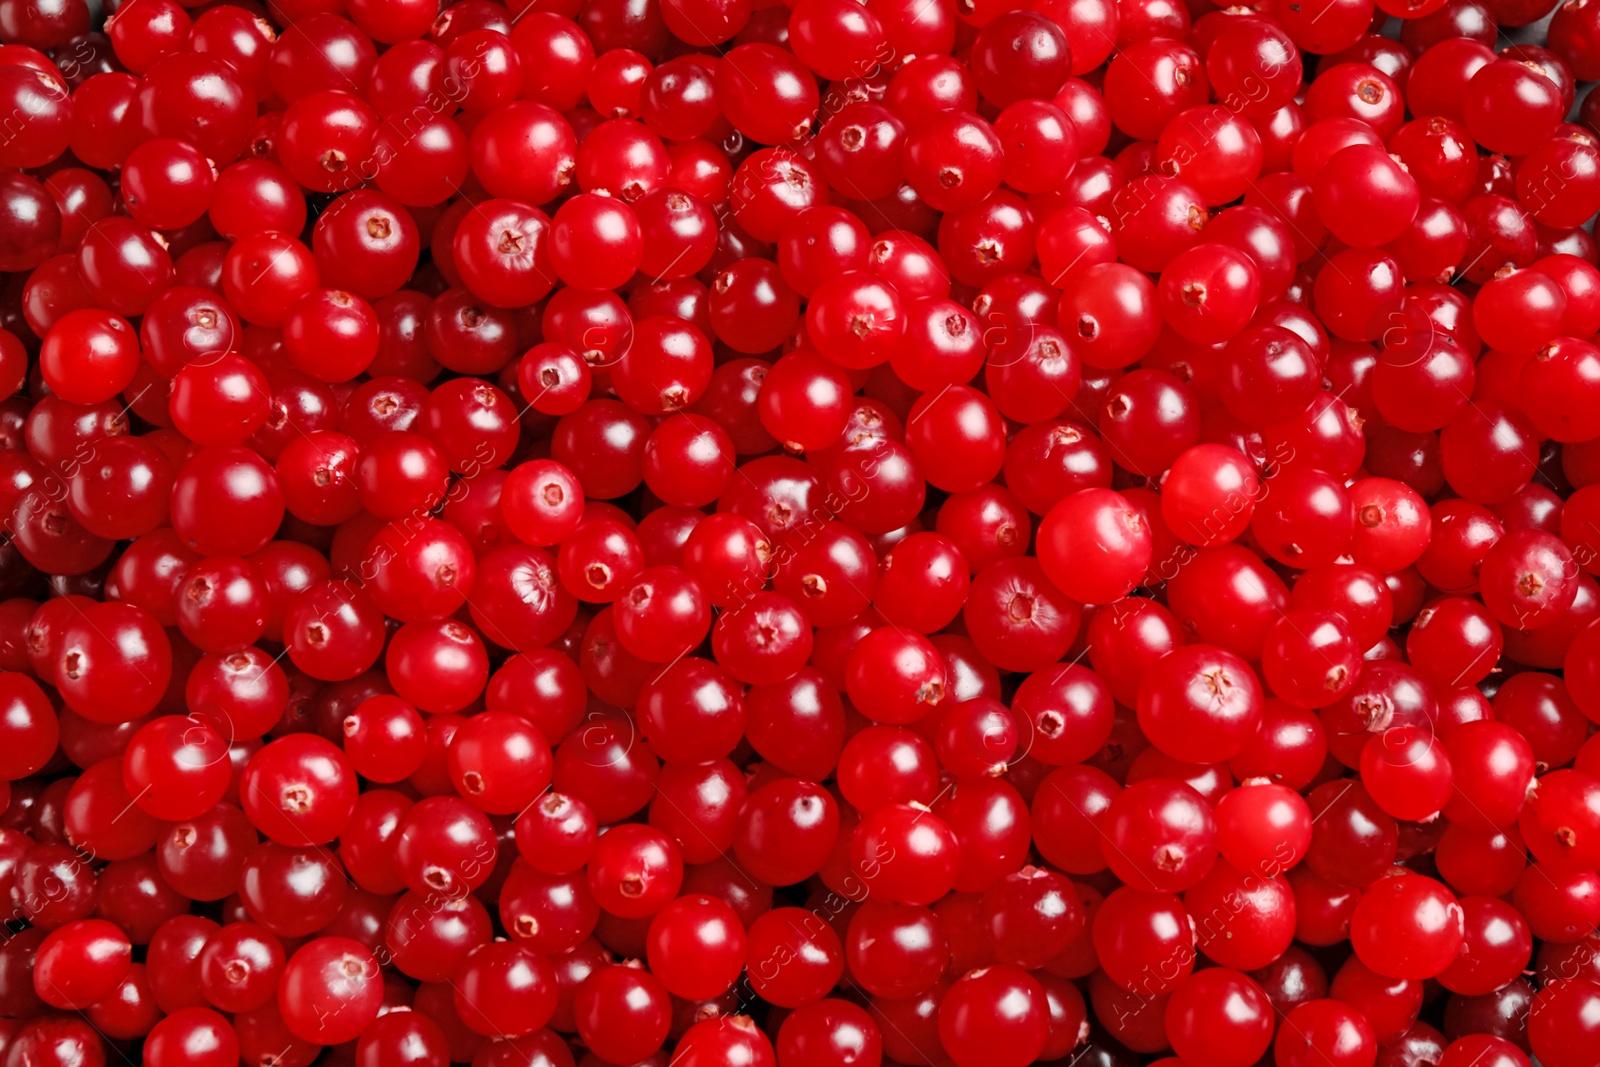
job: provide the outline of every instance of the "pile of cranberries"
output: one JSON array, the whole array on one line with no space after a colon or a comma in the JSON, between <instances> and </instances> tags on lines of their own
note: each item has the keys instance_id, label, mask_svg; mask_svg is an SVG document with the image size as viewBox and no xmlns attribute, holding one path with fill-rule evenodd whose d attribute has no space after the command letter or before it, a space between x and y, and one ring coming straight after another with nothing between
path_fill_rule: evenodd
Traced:
<instances>
[{"instance_id":1,"label":"pile of cranberries","mask_svg":"<svg viewBox=\"0 0 1600 1067\"><path fill-rule=\"evenodd\" d=\"M890 0L106 0L0 0L0 907L0 1067L1028 1067L1600 1067L1600 252L1600 92L1599 0Z\"/></svg>"}]
</instances>

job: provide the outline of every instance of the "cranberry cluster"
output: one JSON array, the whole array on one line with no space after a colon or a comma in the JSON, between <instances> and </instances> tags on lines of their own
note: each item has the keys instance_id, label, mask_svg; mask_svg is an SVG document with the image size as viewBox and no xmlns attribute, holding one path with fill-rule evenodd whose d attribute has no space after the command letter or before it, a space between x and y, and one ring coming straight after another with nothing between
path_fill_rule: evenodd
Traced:
<instances>
[{"instance_id":1,"label":"cranberry cluster","mask_svg":"<svg viewBox=\"0 0 1600 1067\"><path fill-rule=\"evenodd\" d=\"M1600 262L1600 93L1574 110L1576 82L1600 78L1600 0L1564 0L1538 46L1500 38L1551 15L1549 0L933 0L122 0L0 0L0 902L0 1063L7 1067L882 1067L1133 1067L1597 1067L1600 1063Z\"/></svg>"}]
</instances>

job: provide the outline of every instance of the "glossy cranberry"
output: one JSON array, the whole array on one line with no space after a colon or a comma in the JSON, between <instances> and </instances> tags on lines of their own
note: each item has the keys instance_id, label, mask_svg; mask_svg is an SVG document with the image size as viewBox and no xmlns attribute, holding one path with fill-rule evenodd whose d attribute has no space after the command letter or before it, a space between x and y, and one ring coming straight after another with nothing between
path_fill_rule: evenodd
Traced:
<instances>
[{"instance_id":1,"label":"glossy cranberry","mask_svg":"<svg viewBox=\"0 0 1600 1067\"><path fill-rule=\"evenodd\" d=\"M1336 1064L1361 1064L1374 1061L1377 1043L1370 1025L1359 1011L1336 1000L1318 999L1302 1004L1289 1013L1274 1042L1274 1052L1279 1062L1296 1067L1311 1061L1310 1057L1331 1059Z\"/></svg>"},{"instance_id":2,"label":"glossy cranberry","mask_svg":"<svg viewBox=\"0 0 1600 1067\"><path fill-rule=\"evenodd\" d=\"M768 44L744 44L727 53L734 58L717 66L717 93L725 113L735 128L758 143L773 144L785 143L808 129L818 101L817 89L811 77L794 58Z\"/></svg>"},{"instance_id":3,"label":"glossy cranberry","mask_svg":"<svg viewBox=\"0 0 1600 1067\"><path fill-rule=\"evenodd\" d=\"M1197 644L1178 649L1157 662L1140 685L1137 703L1141 727L1155 746L1172 755L1200 762L1220 762L1236 755L1254 732L1260 713L1261 696L1258 681L1245 663L1225 650Z\"/></svg>"},{"instance_id":4,"label":"glossy cranberry","mask_svg":"<svg viewBox=\"0 0 1600 1067\"><path fill-rule=\"evenodd\" d=\"M285 1025L297 1038L318 1043L349 1041L358 1036L377 1016L382 994L382 984L376 961L366 948L353 940L340 937L318 937L289 957L281 981Z\"/></svg>"},{"instance_id":5,"label":"glossy cranberry","mask_svg":"<svg viewBox=\"0 0 1600 1067\"><path fill-rule=\"evenodd\" d=\"M1049 1010L1042 988L1033 978L1015 967L998 966L976 970L957 980L945 994L938 1011L940 1039L960 1067L986 1062L1021 1066L1034 1061L1049 1036Z\"/></svg>"},{"instance_id":6,"label":"glossy cranberry","mask_svg":"<svg viewBox=\"0 0 1600 1067\"><path fill-rule=\"evenodd\" d=\"M1170 891L1180 890L1198 882L1216 859L1216 824L1208 804L1186 785L1167 779L1151 779L1127 788L1113 801L1107 813L1106 834L1117 847L1113 857L1106 857L1113 869L1137 887Z\"/></svg>"},{"instance_id":7,"label":"glossy cranberry","mask_svg":"<svg viewBox=\"0 0 1600 1067\"><path fill-rule=\"evenodd\" d=\"M36 991L44 1002L60 1009L83 1009L110 995L127 975L131 962L131 948L125 934L114 924L101 919L87 919L68 923L51 931L40 945L34 963L33 982Z\"/></svg>"},{"instance_id":8,"label":"glossy cranberry","mask_svg":"<svg viewBox=\"0 0 1600 1067\"><path fill-rule=\"evenodd\" d=\"M334 839L348 822L355 804L356 782L344 753L317 736L299 734L279 739L258 752L246 766L241 792L244 810L254 824L271 839L286 844L318 843Z\"/></svg>"},{"instance_id":9,"label":"glossy cranberry","mask_svg":"<svg viewBox=\"0 0 1600 1067\"><path fill-rule=\"evenodd\" d=\"M1219 1063L1242 1064L1253 1061L1264 1053L1271 1041L1271 1004L1265 992L1245 974L1221 968L1201 972L1183 984L1168 1002L1166 1009L1167 1028L1176 1050L1185 1051L1191 1056L1208 1055Z\"/></svg>"},{"instance_id":10,"label":"glossy cranberry","mask_svg":"<svg viewBox=\"0 0 1600 1067\"><path fill-rule=\"evenodd\" d=\"M173 1012L152 1027L146 1038L144 1053L149 1063L163 1067L188 1063L208 1067L223 1067L240 1057L239 1038L229 1021L219 1013L203 1007L189 1007Z\"/></svg>"},{"instance_id":11,"label":"glossy cranberry","mask_svg":"<svg viewBox=\"0 0 1600 1067\"><path fill-rule=\"evenodd\" d=\"M469 955L453 980L457 1014L470 1029L493 1036L516 1037L539 1030L549 1019L555 1008L558 992L554 969L544 956L516 942L498 942L478 947Z\"/></svg>"},{"instance_id":12,"label":"glossy cranberry","mask_svg":"<svg viewBox=\"0 0 1600 1067\"><path fill-rule=\"evenodd\" d=\"M737 0L585 0L513 16L482 0L438 11L408 0L284 0L269 13L135 0L96 35L79 0L0 1L0 98L32 120L0 150L15 233L0 242L0 422L10 545L0 547L0 718L8 732L0 874L27 925L0 954L1 1040L63 1061L104 1050L45 1009L74 1010L149 1060L310 1064L325 1043L354 1063L569 1063L568 1035L597 1062L706 1064L1001 1063L1135 1054L1246 1067L1272 1042L1279 1067L1516 1066L1581 1048L1595 888L1600 647L1593 582L1600 279L1583 225L1599 203L1591 100L1572 112L1593 20L1581 2L1554 12L1546 41L1493 50L1496 26L1536 25L1550 0L1378 5L1405 24L1396 44L1359 0L1207 13L1162 1L1042 0L1026 11L813 0L764 10ZM73 955L101 922L148 951L124 971ZM765 1036L740 1011L739 974L776 1012ZM1540 940L1539 996L1520 976ZM842 980L871 1003L828 998Z\"/></svg>"},{"instance_id":13,"label":"glossy cranberry","mask_svg":"<svg viewBox=\"0 0 1600 1067\"><path fill-rule=\"evenodd\" d=\"M123 781L143 809L170 822L200 816L223 798L233 773L226 756L228 740L207 721L165 715L146 724L130 739L123 760Z\"/></svg>"}]
</instances>

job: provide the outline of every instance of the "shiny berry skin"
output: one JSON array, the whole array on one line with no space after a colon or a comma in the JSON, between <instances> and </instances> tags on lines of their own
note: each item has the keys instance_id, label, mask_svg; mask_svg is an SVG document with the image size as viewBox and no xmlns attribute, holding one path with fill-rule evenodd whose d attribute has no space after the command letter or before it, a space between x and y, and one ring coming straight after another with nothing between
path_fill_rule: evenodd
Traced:
<instances>
[{"instance_id":1,"label":"shiny berry skin","mask_svg":"<svg viewBox=\"0 0 1600 1067\"><path fill-rule=\"evenodd\" d=\"M954 886L958 870L960 843L948 825L936 814L920 812L908 805L887 805L865 817L855 831L850 846L851 861L859 872L876 871L875 888L879 898L896 903L925 905L932 903Z\"/></svg>"},{"instance_id":2,"label":"shiny berry skin","mask_svg":"<svg viewBox=\"0 0 1600 1067\"><path fill-rule=\"evenodd\" d=\"M128 972L131 962L131 947L123 931L114 924L101 919L84 919L53 929L40 945L34 962L33 985L42 1001L60 1009L82 1009L100 1001L114 990Z\"/></svg>"},{"instance_id":3,"label":"shiny berry skin","mask_svg":"<svg viewBox=\"0 0 1600 1067\"><path fill-rule=\"evenodd\" d=\"M1569 607L1576 592L1576 576L1571 554L1559 539L1541 531L1524 530L1509 533L1488 550L1480 568L1481 591L1486 607L1502 624L1515 629L1535 629L1550 622Z\"/></svg>"},{"instance_id":4,"label":"shiny berry skin","mask_svg":"<svg viewBox=\"0 0 1600 1067\"><path fill-rule=\"evenodd\" d=\"M1199 343L1217 343L1228 340L1242 329L1254 314L1260 299L1260 277L1253 260L1243 253L1222 245L1202 244L1177 254L1164 265L1157 293L1158 306L1166 323L1185 339Z\"/></svg>"},{"instance_id":5,"label":"shiny berry skin","mask_svg":"<svg viewBox=\"0 0 1600 1067\"><path fill-rule=\"evenodd\" d=\"M834 846L840 823L839 809L832 796L818 786L795 779L784 779L753 789L739 815L732 848L741 866L769 885L790 885L822 869ZM945 849L949 842L941 837L935 847Z\"/></svg>"},{"instance_id":6,"label":"shiny berry skin","mask_svg":"<svg viewBox=\"0 0 1600 1067\"><path fill-rule=\"evenodd\" d=\"M1116 847L1106 858L1114 872L1135 888L1174 893L1197 883L1216 861L1217 827L1210 805L1188 785L1169 779L1150 779L1128 787L1113 800L1106 814L1106 835Z\"/></svg>"},{"instance_id":7,"label":"shiny berry skin","mask_svg":"<svg viewBox=\"0 0 1600 1067\"><path fill-rule=\"evenodd\" d=\"M718 98L726 115L735 128L758 143L783 144L809 129L818 100L818 92L811 77L793 56L769 44L744 44L730 51L731 63L718 65L716 79Z\"/></svg>"},{"instance_id":8,"label":"shiny berry skin","mask_svg":"<svg viewBox=\"0 0 1600 1067\"><path fill-rule=\"evenodd\" d=\"M1278 1062L1288 1067L1304 1067L1314 1062L1330 1062L1340 1067L1367 1067L1376 1060L1377 1046L1370 1024L1358 1011L1338 1001L1325 999L1315 999L1299 1005L1288 1013L1274 1040L1274 1053Z\"/></svg>"},{"instance_id":9,"label":"shiny berry skin","mask_svg":"<svg viewBox=\"0 0 1600 1067\"><path fill-rule=\"evenodd\" d=\"M1085 919L1076 892L1062 875L1032 867L1026 868L1001 880L983 894L981 913L996 954L1003 962L1024 967L1053 958L1066 950L1085 927Z\"/></svg>"},{"instance_id":10,"label":"shiny berry skin","mask_svg":"<svg viewBox=\"0 0 1600 1067\"><path fill-rule=\"evenodd\" d=\"M1399 726L1368 739L1361 750L1360 765L1363 779L1374 800L1388 813L1398 818L1416 820L1426 819L1439 812L1450 797L1453 784L1453 769L1448 757L1426 728Z\"/></svg>"},{"instance_id":11,"label":"shiny berry skin","mask_svg":"<svg viewBox=\"0 0 1600 1067\"><path fill-rule=\"evenodd\" d=\"M998 966L973 971L954 982L940 1003L938 1018L940 1039L959 1067L987 1063L1021 1066L1032 1062L1043 1048L1049 1032L1049 1010L1039 983L1016 967Z\"/></svg>"},{"instance_id":12,"label":"shiny berry skin","mask_svg":"<svg viewBox=\"0 0 1600 1067\"><path fill-rule=\"evenodd\" d=\"M1393 977L1420 978L1439 973L1456 957L1462 941L1464 921L1460 904L1442 884L1421 876L1401 876L1382 879L1367 888L1351 919L1352 942L1364 964Z\"/></svg>"},{"instance_id":13,"label":"shiny berry skin","mask_svg":"<svg viewBox=\"0 0 1600 1067\"><path fill-rule=\"evenodd\" d=\"M654 1054L666 1039L671 1021L670 995L660 981L636 963L604 966L593 973L578 986L574 1005L578 1032L590 1049L611 1058L613 1062L637 1062Z\"/></svg>"},{"instance_id":14,"label":"shiny berry skin","mask_svg":"<svg viewBox=\"0 0 1600 1067\"><path fill-rule=\"evenodd\" d=\"M201 450L178 470L173 489L171 515L174 529L195 550L215 555L246 555L263 547L273 535L284 513L282 490L271 467L255 453L241 446L215 446ZM212 509L218 500L226 500L230 509L229 522L221 523Z\"/></svg>"},{"instance_id":15,"label":"shiny berry skin","mask_svg":"<svg viewBox=\"0 0 1600 1067\"><path fill-rule=\"evenodd\" d=\"M1586 1067L1600 987L1589 934L1600 921L1600 598L1600 446L1600 277L1589 219L1600 206L1599 95L1575 106L1598 25L1587 0L1320 0L1214 12L1161 0L1040 0L1032 4L569 0L518 13L486 0L279 0L272 10L131 0L95 32L84 0L0 0L0 104L30 119L0 144L1 260L0 505L0 880L20 918L0 955L0 1040L13 1064L101 1065L110 1049L166 1064L348 1064L757 1067L1101 1061L1299 1067Z\"/></svg>"},{"instance_id":16,"label":"shiny berry skin","mask_svg":"<svg viewBox=\"0 0 1600 1067\"><path fill-rule=\"evenodd\" d=\"M841 999L831 998L797 1008L788 1015L779 1029L775 1043L781 1062L787 1062L792 1058L801 1063L817 1062L862 1063L876 1062L881 1055L882 1038L877 1024L865 1010Z\"/></svg>"},{"instance_id":17,"label":"shiny berry skin","mask_svg":"<svg viewBox=\"0 0 1600 1067\"><path fill-rule=\"evenodd\" d=\"M1191 1057L1221 1064L1245 1065L1256 1061L1270 1045L1273 1027L1272 1006L1265 992L1245 974L1223 968L1212 968L1198 973L1182 984L1168 1002L1165 1009L1166 1030L1176 1049Z\"/></svg>"},{"instance_id":18,"label":"shiny berry skin","mask_svg":"<svg viewBox=\"0 0 1600 1067\"><path fill-rule=\"evenodd\" d=\"M1555 1067L1568 1067L1581 1061L1578 1056L1570 1054L1566 1049L1580 1047L1569 1042L1587 1042L1594 1030L1591 1013L1600 995L1600 985L1582 978L1554 981L1539 993L1534 1005L1538 1010L1536 1017L1531 1013L1528 1037L1534 1053L1541 1062L1548 1061Z\"/></svg>"},{"instance_id":19,"label":"shiny berry skin","mask_svg":"<svg viewBox=\"0 0 1600 1067\"><path fill-rule=\"evenodd\" d=\"M938 210L949 211L976 205L998 187L1001 174L1001 143L990 124L971 112L946 111L930 117L928 121L909 133L902 149L902 159L908 183L931 206Z\"/></svg>"},{"instance_id":20,"label":"shiny berry skin","mask_svg":"<svg viewBox=\"0 0 1600 1067\"><path fill-rule=\"evenodd\" d=\"M475 806L489 813L506 815L519 813L544 791L549 782L552 757L547 741L534 725L521 716L510 712L486 712L469 719L456 733L449 744L448 761L451 777L461 795Z\"/></svg>"},{"instance_id":21,"label":"shiny berry skin","mask_svg":"<svg viewBox=\"0 0 1600 1067\"><path fill-rule=\"evenodd\" d=\"M160 818L177 821L202 815L222 799L229 785L233 769L227 757L227 738L206 720L196 717L164 716L145 724L129 741L123 757L123 781L142 808Z\"/></svg>"},{"instance_id":22,"label":"shiny berry skin","mask_svg":"<svg viewBox=\"0 0 1600 1067\"><path fill-rule=\"evenodd\" d=\"M1195 959L1191 931L1183 929L1180 918L1184 913L1180 899L1170 894L1146 893L1124 886L1106 897L1092 919L1091 933L1094 946L1101 959L1112 962L1105 976L1124 990L1149 995L1165 995L1191 972Z\"/></svg>"},{"instance_id":23,"label":"shiny berry skin","mask_svg":"<svg viewBox=\"0 0 1600 1067\"><path fill-rule=\"evenodd\" d=\"M1316 176L1314 183L1314 200L1323 219L1327 221L1334 236L1354 247L1372 247L1388 243L1399 237L1415 218L1420 199L1415 182L1401 165L1380 149L1362 145L1351 145L1334 153ZM1352 198L1362 207L1351 211Z\"/></svg>"},{"instance_id":24,"label":"shiny berry skin","mask_svg":"<svg viewBox=\"0 0 1600 1067\"><path fill-rule=\"evenodd\" d=\"M666 836L650 828L637 826L605 835L597 847L590 866L590 885L603 909L625 918L644 918L661 910L676 893L682 881L682 861L677 848Z\"/></svg>"},{"instance_id":25,"label":"shiny berry skin","mask_svg":"<svg viewBox=\"0 0 1600 1067\"><path fill-rule=\"evenodd\" d=\"M452 980L457 1013L468 1028L491 1036L516 1037L539 1030L555 1010L558 993L556 973L545 956L515 942L495 942L475 948L466 958Z\"/></svg>"},{"instance_id":26,"label":"shiny berry skin","mask_svg":"<svg viewBox=\"0 0 1600 1067\"><path fill-rule=\"evenodd\" d=\"M239 1058L239 1041L236 1033L225 1017L207 1008L197 1006L183 1008L166 1016L148 1032L143 1050L146 1061L154 1067L178 1067L183 1064L191 1064L197 1067L228 1067Z\"/></svg>"},{"instance_id":27,"label":"shiny berry skin","mask_svg":"<svg viewBox=\"0 0 1600 1067\"><path fill-rule=\"evenodd\" d=\"M382 984L376 960L364 945L344 937L319 937L306 944L287 960L281 981L285 1024L296 1037L317 1043L348 1041L360 1035L377 1015L382 995Z\"/></svg>"},{"instance_id":28,"label":"shiny berry skin","mask_svg":"<svg viewBox=\"0 0 1600 1067\"><path fill-rule=\"evenodd\" d=\"M1561 105L1560 93L1549 79L1514 60L1500 58L1475 72L1466 86L1464 116L1468 130L1476 141L1494 151L1512 154L1524 154L1549 135L1560 115Z\"/></svg>"},{"instance_id":29,"label":"shiny berry skin","mask_svg":"<svg viewBox=\"0 0 1600 1067\"><path fill-rule=\"evenodd\" d=\"M87 405L110 399L129 385L138 366L139 347L135 332L125 319L105 311L85 308L65 314L51 327L40 353L40 371L56 396L73 403Z\"/></svg>"},{"instance_id":30,"label":"shiny berry skin","mask_svg":"<svg viewBox=\"0 0 1600 1067\"><path fill-rule=\"evenodd\" d=\"M1322 707L1334 703L1349 691L1361 669L1361 656L1358 645L1345 618L1334 612L1292 611L1273 624L1267 634L1263 652L1263 678L1275 694L1297 707Z\"/></svg>"},{"instance_id":31,"label":"shiny berry skin","mask_svg":"<svg viewBox=\"0 0 1600 1067\"><path fill-rule=\"evenodd\" d=\"M281 941L264 927L253 923L231 923L217 931L207 940L199 955L199 981L208 1001L221 1008L237 1012L258 1008L273 998L284 968L285 956Z\"/></svg>"},{"instance_id":32,"label":"shiny berry skin","mask_svg":"<svg viewBox=\"0 0 1600 1067\"><path fill-rule=\"evenodd\" d=\"M1078 491L1054 506L1040 525L1040 558L1050 579L1067 595L1086 603L1105 604L1126 595L1137 585L1151 562L1152 540L1146 521L1121 495L1109 489L1088 489Z\"/></svg>"},{"instance_id":33,"label":"shiny berry skin","mask_svg":"<svg viewBox=\"0 0 1600 1067\"><path fill-rule=\"evenodd\" d=\"M735 912L722 899L701 895L680 897L652 918L648 935L649 959L652 971L676 995L689 999L704 1000L718 996L729 988L737 978L745 959L746 936Z\"/></svg>"},{"instance_id":34,"label":"shiny berry skin","mask_svg":"<svg viewBox=\"0 0 1600 1067\"><path fill-rule=\"evenodd\" d=\"M173 670L170 641L147 612L131 605L108 603L86 607L63 626L56 644L55 685L70 707L92 721L113 724L138 719L155 708Z\"/></svg>"},{"instance_id":35,"label":"shiny berry skin","mask_svg":"<svg viewBox=\"0 0 1600 1067\"><path fill-rule=\"evenodd\" d=\"M242 803L249 818L268 838L287 844L321 843L335 838L348 822L355 804L356 779L343 752L317 736L300 734L282 738L265 747L248 762L241 784Z\"/></svg>"},{"instance_id":36,"label":"shiny berry skin","mask_svg":"<svg viewBox=\"0 0 1600 1067\"><path fill-rule=\"evenodd\" d=\"M1236 539L1249 525L1260 488L1259 480L1245 456L1223 445L1200 444L1182 454L1171 466L1164 481L1161 502L1162 516L1169 528L1183 540L1191 544L1206 546L1225 544Z\"/></svg>"},{"instance_id":37,"label":"shiny berry skin","mask_svg":"<svg viewBox=\"0 0 1600 1067\"><path fill-rule=\"evenodd\" d=\"M1262 699L1259 683L1246 663L1224 649L1192 643L1158 660L1140 685L1137 703L1140 725L1153 744L1170 755L1204 763L1221 762L1238 754L1254 732L1259 719Z\"/></svg>"}]
</instances>

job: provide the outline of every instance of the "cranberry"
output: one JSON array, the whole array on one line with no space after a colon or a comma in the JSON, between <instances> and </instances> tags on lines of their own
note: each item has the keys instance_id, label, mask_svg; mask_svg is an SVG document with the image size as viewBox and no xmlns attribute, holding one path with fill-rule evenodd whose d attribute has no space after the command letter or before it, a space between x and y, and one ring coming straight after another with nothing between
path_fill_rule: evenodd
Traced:
<instances>
[{"instance_id":1,"label":"cranberry","mask_svg":"<svg viewBox=\"0 0 1600 1067\"><path fill-rule=\"evenodd\" d=\"M297 734L276 740L252 757L246 767L240 790L245 811L255 825L271 839L287 844L319 843L334 839L348 822L354 807L356 790L354 776L343 753L327 741L313 735Z\"/></svg>"},{"instance_id":2,"label":"cranberry","mask_svg":"<svg viewBox=\"0 0 1600 1067\"><path fill-rule=\"evenodd\" d=\"M998 966L978 969L957 980L945 994L939 1008L939 1037L958 1065L967 1065L987 1062L1020 1066L1034 1061L1048 1040L1050 1015L1043 988L1030 976L1015 967Z\"/></svg>"},{"instance_id":3,"label":"cranberry","mask_svg":"<svg viewBox=\"0 0 1600 1067\"><path fill-rule=\"evenodd\" d=\"M1207 1055L1221 1063L1243 1064L1253 1062L1265 1052L1271 1041L1272 1022L1271 1005L1266 993L1245 974L1223 968L1215 968L1202 972L1186 984L1168 1001L1166 1009L1167 1028L1176 1050L1188 1050L1191 1056ZM1228 1050L1224 1056L1217 1053L1222 1049Z\"/></svg>"},{"instance_id":4,"label":"cranberry","mask_svg":"<svg viewBox=\"0 0 1600 1067\"><path fill-rule=\"evenodd\" d=\"M60 1009L83 1009L110 995L128 973L131 963L131 948L126 935L117 925L102 919L87 919L68 923L51 931L39 946L34 966L33 982L36 991L44 1002Z\"/></svg>"},{"instance_id":5,"label":"cranberry","mask_svg":"<svg viewBox=\"0 0 1600 1067\"><path fill-rule=\"evenodd\" d=\"M353 1040L377 1017L382 995L382 982L374 956L360 943L341 937L317 937L295 952L285 965L279 988L283 989L284 1023L293 1035L307 1041L321 1043Z\"/></svg>"},{"instance_id":6,"label":"cranberry","mask_svg":"<svg viewBox=\"0 0 1600 1067\"><path fill-rule=\"evenodd\" d=\"M1032 6L571 0L513 13L492 1L282 0L273 8L131 0L96 34L82 0L0 0L0 102L29 117L0 148L11 227L0 246L0 499L10 520L0 550L0 877L26 926L0 952L0 1044L27 1061L93 1064L133 1041L150 1062L310 1064L325 1044L354 1064L570 1063L569 1036L598 1064L1119 1063L1130 1054L1231 1067L1425 1064L1577 1067L1598 996L1588 934L1600 920L1597 596L1600 276L1587 226L1600 202L1591 78L1595 18L1583 2L1337 0L1209 12L1162 0L1040 0ZM1536 27L1496 53L1497 27Z\"/></svg>"}]
</instances>

